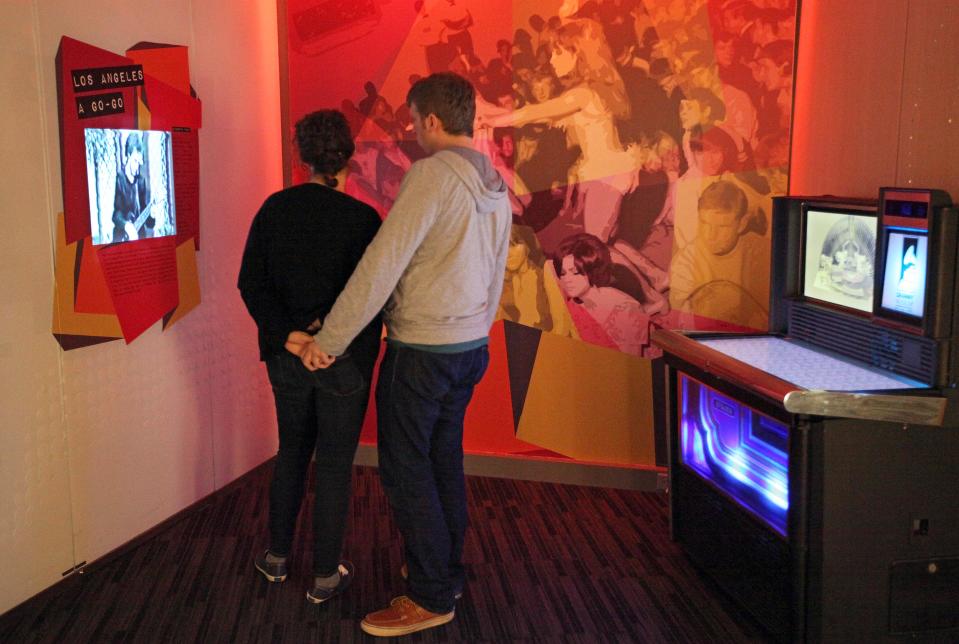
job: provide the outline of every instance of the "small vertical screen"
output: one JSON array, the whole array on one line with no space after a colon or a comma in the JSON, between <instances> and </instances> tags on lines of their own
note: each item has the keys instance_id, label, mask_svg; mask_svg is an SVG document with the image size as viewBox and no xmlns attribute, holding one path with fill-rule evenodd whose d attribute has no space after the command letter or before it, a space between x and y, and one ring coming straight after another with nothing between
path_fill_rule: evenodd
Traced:
<instances>
[{"instance_id":1,"label":"small vertical screen","mask_svg":"<svg viewBox=\"0 0 959 644\"><path fill-rule=\"evenodd\" d=\"M918 319L923 317L925 300L928 260L928 239L925 234L916 232L889 230L887 234L885 261L881 302L881 308Z\"/></svg>"}]
</instances>

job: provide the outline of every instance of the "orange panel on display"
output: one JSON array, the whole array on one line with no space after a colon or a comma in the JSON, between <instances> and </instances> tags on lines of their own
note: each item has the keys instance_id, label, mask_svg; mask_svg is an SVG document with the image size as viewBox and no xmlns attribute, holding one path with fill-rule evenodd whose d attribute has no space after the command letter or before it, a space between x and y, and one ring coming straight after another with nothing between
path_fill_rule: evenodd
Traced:
<instances>
[{"instance_id":1,"label":"orange panel on display","mask_svg":"<svg viewBox=\"0 0 959 644\"><path fill-rule=\"evenodd\" d=\"M189 74L189 67L188 48L184 46L171 45L152 43L139 43L126 51L126 56L138 64L143 65L144 72L170 86L176 91L187 96L191 93Z\"/></svg>"}]
</instances>

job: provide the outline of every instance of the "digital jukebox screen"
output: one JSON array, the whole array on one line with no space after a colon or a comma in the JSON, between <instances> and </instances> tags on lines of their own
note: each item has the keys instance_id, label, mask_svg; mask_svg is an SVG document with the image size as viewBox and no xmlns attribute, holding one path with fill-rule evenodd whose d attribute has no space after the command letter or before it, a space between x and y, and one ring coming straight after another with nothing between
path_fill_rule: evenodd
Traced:
<instances>
[{"instance_id":1,"label":"digital jukebox screen","mask_svg":"<svg viewBox=\"0 0 959 644\"><path fill-rule=\"evenodd\" d=\"M681 463L730 497L739 505L781 535L786 536L789 501L788 488L788 426L680 372L678 376Z\"/></svg>"}]
</instances>

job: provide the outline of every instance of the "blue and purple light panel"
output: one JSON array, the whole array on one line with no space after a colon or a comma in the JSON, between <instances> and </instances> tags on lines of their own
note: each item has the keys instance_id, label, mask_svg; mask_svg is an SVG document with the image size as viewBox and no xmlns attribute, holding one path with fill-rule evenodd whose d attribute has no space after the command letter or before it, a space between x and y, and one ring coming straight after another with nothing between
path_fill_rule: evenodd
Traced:
<instances>
[{"instance_id":1,"label":"blue and purple light panel","mask_svg":"<svg viewBox=\"0 0 959 644\"><path fill-rule=\"evenodd\" d=\"M678 379L680 394L680 446L682 463L731 497L741 506L781 535L786 536L789 501L788 496L788 426L747 406L680 372Z\"/></svg>"}]
</instances>

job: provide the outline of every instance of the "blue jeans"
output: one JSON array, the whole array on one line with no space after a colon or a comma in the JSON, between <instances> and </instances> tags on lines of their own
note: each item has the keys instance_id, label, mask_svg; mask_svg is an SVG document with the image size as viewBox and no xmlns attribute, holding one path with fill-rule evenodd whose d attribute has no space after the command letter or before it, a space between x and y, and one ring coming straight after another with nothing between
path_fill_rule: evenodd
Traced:
<instances>
[{"instance_id":1,"label":"blue jeans","mask_svg":"<svg viewBox=\"0 0 959 644\"><path fill-rule=\"evenodd\" d=\"M434 613L448 613L454 606L454 588L462 588L465 578L462 562L463 543L468 521L466 503L462 444L464 415L474 389L486 370L489 358L486 346L455 354L427 352L389 343L380 369L376 392L378 431L379 471L399 530L403 537L408 574L408 596L421 606Z\"/></svg>"},{"instance_id":2,"label":"blue jeans","mask_svg":"<svg viewBox=\"0 0 959 644\"><path fill-rule=\"evenodd\" d=\"M363 374L350 356L339 357L328 369L311 372L291 353L268 357L266 364L275 399L279 434L279 446L270 489L269 521L271 538L270 551L283 557L290 554L294 531L304 492L304 483L311 457L315 453L315 498L313 514L313 570L315 575L328 576L335 572L339 563L351 491L352 466L368 401L370 373Z\"/></svg>"}]
</instances>

